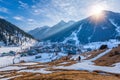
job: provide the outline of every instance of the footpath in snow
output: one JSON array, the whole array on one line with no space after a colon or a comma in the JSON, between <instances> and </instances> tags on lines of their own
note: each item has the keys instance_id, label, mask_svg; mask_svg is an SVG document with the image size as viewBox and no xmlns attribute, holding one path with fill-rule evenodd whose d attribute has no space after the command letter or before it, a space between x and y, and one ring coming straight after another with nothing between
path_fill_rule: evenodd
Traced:
<instances>
[{"instance_id":1,"label":"footpath in snow","mask_svg":"<svg viewBox=\"0 0 120 80\"><path fill-rule=\"evenodd\" d=\"M104 52L100 54L94 58L89 60L84 60L81 62L79 62L70 66L61 66L55 67L53 68L60 69L65 69L78 70L87 70L91 72L97 70L105 72L113 73L120 74L120 63L118 63L114 64L114 67L101 66L97 66L93 64L95 63L91 62L101 57L111 51L111 49L109 49Z\"/></svg>"}]
</instances>

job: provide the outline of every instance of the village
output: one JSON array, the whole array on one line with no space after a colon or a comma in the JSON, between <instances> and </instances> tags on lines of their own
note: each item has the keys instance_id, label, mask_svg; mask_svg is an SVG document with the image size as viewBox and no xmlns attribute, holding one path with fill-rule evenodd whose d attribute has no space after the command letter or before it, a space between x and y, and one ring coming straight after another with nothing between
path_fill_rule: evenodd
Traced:
<instances>
[{"instance_id":1,"label":"village","mask_svg":"<svg viewBox=\"0 0 120 80\"><path fill-rule=\"evenodd\" d=\"M17 59L23 57L35 56L35 59L39 59L43 57L42 56L38 54L42 54L45 53L50 54L48 55L54 54L55 57L56 55L57 57L58 53L62 53L68 55L73 55L82 53L88 50L83 49L82 46L77 46L73 44L68 44L60 43L56 43L44 42L40 42L34 46L24 49L20 48L22 49L18 52L12 51L10 51L6 53L5 52L0 54L0 57L10 56L14 56L13 60L13 64L16 62L14 61L17 57ZM22 62L24 62L23 59Z\"/></svg>"}]
</instances>

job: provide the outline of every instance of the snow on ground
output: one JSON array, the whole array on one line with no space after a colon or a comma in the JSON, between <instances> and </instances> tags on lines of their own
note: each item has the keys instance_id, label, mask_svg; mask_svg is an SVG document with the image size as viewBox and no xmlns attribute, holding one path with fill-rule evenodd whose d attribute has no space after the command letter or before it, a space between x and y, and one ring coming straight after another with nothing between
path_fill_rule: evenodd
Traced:
<instances>
[{"instance_id":1,"label":"snow on ground","mask_svg":"<svg viewBox=\"0 0 120 80\"><path fill-rule=\"evenodd\" d=\"M117 45L120 44L120 41L116 40L112 39L114 40L111 39L111 40L103 42L95 42L89 43L85 45L83 45L84 50L85 49L89 48L93 50L98 49L99 49L101 45L108 45L108 48L111 48L119 46Z\"/></svg>"},{"instance_id":2,"label":"snow on ground","mask_svg":"<svg viewBox=\"0 0 120 80\"><path fill-rule=\"evenodd\" d=\"M4 53L5 52L6 53L10 51L13 51L18 52L22 50L23 49L25 49L35 45L37 42L34 40L26 42L24 42L21 46L15 47L3 47L5 46L1 47L0 48L0 53Z\"/></svg>"},{"instance_id":3,"label":"snow on ground","mask_svg":"<svg viewBox=\"0 0 120 80\"><path fill-rule=\"evenodd\" d=\"M45 69L47 68L43 68L39 69L32 69L22 70L18 72L28 72L37 73L41 73L45 74L52 73L51 71L46 71Z\"/></svg>"},{"instance_id":4,"label":"snow on ground","mask_svg":"<svg viewBox=\"0 0 120 80\"><path fill-rule=\"evenodd\" d=\"M109 19L109 20L111 23L112 24L116 27L116 30L118 34L119 37L120 34L120 26L117 26L119 25L115 23L113 19Z\"/></svg>"},{"instance_id":5,"label":"snow on ground","mask_svg":"<svg viewBox=\"0 0 120 80\"><path fill-rule=\"evenodd\" d=\"M20 61L25 60L23 61L30 62L43 62L41 63L48 62L52 62L50 61L55 60L61 58L63 56L67 56L67 54L62 53L58 53L58 55L56 55L53 53L40 53L37 55L32 56L22 57L21 56ZM37 56L41 56L41 58L36 59L35 57Z\"/></svg>"},{"instance_id":6,"label":"snow on ground","mask_svg":"<svg viewBox=\"0 0 120 80\"><path fill-rule=\"evenodd\" d=\"M72 60L77 60L79 56L82 58L80 59L85 59L85 57L83 56L81 56L78 54L79 55L74 55L69 59Z\"/></svg>"},{"instance_id":7,"label":"snow on ground","mask_svg":"<svg viewBox=\"0 0 120 80\"><path fill-rule=\"evenodd\" d=\"M4 75L0 75L0 78L4 77Z\"/></svg>"},{"instance_id":8,"label":"snow on ground","mask_svg":"<svg viewBox=\"0 0 120 80\"><path fill-rule=\"evenodd\" d=\"M104 52L95 57L91 59L90 60L90 61L94 61L103 56L112 50L113 49L109 49Z\"/></svg>"},{"instance_id":9,"label":"snow on ground","mask_svg":"<svg viewBox=\"0 0 120 80\"><path fill-rule=\"evenodd\" d=\"M61 69L65 69L78 70L87 70L91 72L91 71L98 70L106 72L113 73L120 74L120 64L113 67L99 66L95 66L92 62L86 61L83 62L74 64L70 66L59 66L55 68L59 69L57 68Z\"/></svg>"},{"instance_id":10,"label":"snow on ground","mask_svg":"<svg viewBox=\"0 0 120 80\"><path fill-rule=\"evenodd\" d=\"M70 66L61 66L55 67L53 68L61 69L65 69L78 70L87 70L91 72L91 71L98 70L106 72L113 73L120 74L120 63L114 64L116 66L112 67L102 66L97 66L93 64L95 63L91 62L101 57L106 54L110 51L112 50L110 49L109 49L104 52L100 54L94 58L89 60L82 60L82 62L81 63L77 63Z\"/></svg>"},{"instance_id":11,"label":"snow on ground","mask_svg":"<svg viewBox=\"0 0 120 80\"><path fill-rule=\"evenodd\" d=\"M14 64L17 65L21 65L24 66L22 65L28 66L33 65L37 65L39 63L31 62L27 62L29 63L24 63Z\"/></svg>"},{"instance_id":12,"label":"snow on ground","mask_svg":"<svg viewBox=\"0 0 120 80\"><path fill-rule=\"evenodd\" d=\"M70 62L62 62L64 63L59 63L62 64L68 64Z\"/></svg>"},{"instance_id":13,"label":"snow on ground","mask_svg":"<svg viewBox=\"0 0 120 80\"><path fill-rule=\"evenodd\" d=\"M55 60L61 58L63 56L67 56L67 54L62 53L58 53L58 55L56 55L53 53L40 53L38 54L33 56L29 56L17 58L15 59L15 63L18 63L22 61L29 62L42 62L42 63L47 62L52 62L50 61ZM6 66L14 64L13 63L13 58L15 57L11 56L3 56L5 57L0 57L0 67L5 67ZM36 56L41 56L41 58L36 59ZM30 64L29 63L26 64L29 64L29 66L31 64L33 64L31 63Z\"/></svg>"},{"instance_id":14,"label":"snow on ground","mask_svg":"<svg viewBox=\"0 0 120 80\"><path fill-rule=\"evenodd\" d=\"M20 47L1 47L0 49L0 53L4 53L5 52L6 53L10 51L15 51L16 52L20 50Z\"/></svg>"},{"instance_id":15,"label":"snow on ground","mask_svg":"<svg viewBox=\"0 0 120 80\"><path fill-rule=\"evenodd\" d=\"M18 76L7 77L9 78L4 78L0 79L1 80L9 80L13 78L23 76L21 75L16 75Z\"/></svg>"},{"instance_id":16,"label":"snow on ground","mask_svg":"<svg viewBox=\"0 0 120 80\"><path fill-rule=\"evenodd\" d=\"M0 57L0 67L3 67L13 64L13 58L15 57L10 56L6 56L4 57Z\"/></svg>"},{"instance_id":17,"label":"snow on ground","mask_svg":"<svg viewBox=\"0 0 120 80\"><path fill-rule=\"evenodd\" d=\"M13 66L7 66L9 67L0 68L0 71L7 71L14 70L18 70L26 68L26 67Z\"/></svg>"},{"instance_id":18,"label":"snow on ground","mask_svg":"<svg viewBox=\"0 0 120 80\"><path fill-rule=\"evenodd\" d=\"M82 30L82 25L80 25L79 29L76 31L72 32L72 33L69 37L65 38L66 39L62 42L65 43L69 40L74 40L75 41L75 45L79 45L80 42L79 41L77 35L79 31L80 33L81 28Z\"/></svg>"}]
</instances>

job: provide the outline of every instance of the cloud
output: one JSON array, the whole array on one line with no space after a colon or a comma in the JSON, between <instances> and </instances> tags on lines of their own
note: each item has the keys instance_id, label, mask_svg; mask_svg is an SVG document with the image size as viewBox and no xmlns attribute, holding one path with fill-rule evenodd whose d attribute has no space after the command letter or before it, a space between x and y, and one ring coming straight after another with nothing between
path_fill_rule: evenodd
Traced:
<instances>
[{"instance_id":1,"label":"cloud","mask_svg":"<svg viewBox=\"0 0 120 80\"><path fill-rule=\"evenodd\" d=\"M8 13L8 9L4 7L0 7L0 12L7 13Z\"/></svg>"},{"instance_id":2,"label":"cloud","mask_svg":"<svg viewBox=\"0 0 120 80\"><path fill-rule=\"evenodd\" d=\"M33 13L34 15L38 15L41 14L41 9L33 9Z\"/></svg>"},{"instance_id":3,"label":"cloud","mask_svg":"<svg viewBox=\"0 0 120 80\"><path fill-rule=\"evenodd\" d=\"M19 6L25 9L29 8L29 5L28 4L21 1L19 1L17 2L21 5Z\"/></svg>"},{"instance_id":4,"label":"cloud","mask_svg":"<svg viewBox=\"0 0 120 80\"><path fill-rule=\"evenodd\" d=\"M34 22L36 20L32 19L28 19L27 18L28 22Z\"/></svg>"},{"instance_id":5,"label":"cloud","mask_svg":"<svg viewBox=\"0 0 120 80\"><path fill-rule=\"evenodd\" d=\"M13 18L16 20L23 21L24 17L22 16L14 16Z\"/></svg>"},{"instance_id":6,"label":"cloud","mask_svg":"<svg viewBox=\"0 0 120 80\"><path fill-rule=\"evenodd\" d=\"M20 14L25 16L21 17L23 16L16 16L14 15L13 19L18 20L24 22L23 25L23 26L27 26L29 27L28 29L36 27L40 27L45 25L52 26L56 24L60 21L62 20L66 21L73 20L77 21L87 17L90 16L89 10L92 8L90 7L96 4L107 4L109 6L108 10L118 11L120 12L119 4L120 0L31 0L27 1L21 0L19 0L17 1L19 8L17 6L18 10L18 13L15 15L20 15L19 11L23 12L20 10L22 9L23 11L24 12ZM2 9L1 11L1 5L0 7L0 11L8 12L8 10ZM10 6L9 10L12 11ZM15 12L17 12L16 10ZM3 0L0 0L1 1Z\"/></svg>"}]
</instances>

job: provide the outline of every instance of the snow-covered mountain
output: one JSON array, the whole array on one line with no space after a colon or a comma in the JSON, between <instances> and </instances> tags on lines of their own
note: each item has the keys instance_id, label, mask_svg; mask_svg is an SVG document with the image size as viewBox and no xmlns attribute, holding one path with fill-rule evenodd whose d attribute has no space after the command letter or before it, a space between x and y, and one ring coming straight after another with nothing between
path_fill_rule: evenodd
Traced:
<instances>
[{"instance_id":1,"label":"snow-covered mountain","mask_svg":"<svg viewBox=\"0 0 120 80\"><path fill-rule=\"evenodd\" d=\"M78 44L80 43L85 44L91 42L106 41L110 39L119 39L120 37L120 13L116 13L111 11L103 11L101 14L100 20L97 20L97 18L95 18L95 15L93 15L87 18L74 23L74 24L66 26L62 26L60 27L65 29L61 29L59 30L61 31L56 31L60 29L58 27L58 29L51 28L49 29L53 29L54 33L48 36L47 36L49 33L41 39L43 40L46 41L44 40L49 40L53 42L63 42L67 43L66 42Z\"/></svg>"},{"instance_id":2,"label":"snow-covered mountain","mask_svg":"<svg viewBox=\"0 0 120 80\"><path fill-rule=\"evenodd\" d=\"M44 26L42 27L36 28L28 32L30 34L33 36L35 37L33 38L40 39L41 39L46 31L51 27L48 26Z\"/></svg>"},{"instance_id":3,"label":"snow-covered mountain","mask_svg":"<svg viewBox=\"0 0 120 80\"><path fill-rule=\"evenodd\" d=\"M37 39L42 40L51 36L62 31L66 29L74 23L76 22L72 21L66 22L62 20L63 21L61 21L55 25L51 27L45 26L38 28L35 29L28 32L30 34L36 38Z\"/></svg>"},{"instance_id":4,"label":"snow-covered mountain","mask_svg":"<svg viewBox=\"0 0 120 80\"><path fill-rule=\"evenodd\" d=\"M22 30L18 28L18 27L3 19L0 19L0 46L5 45L5 46L14 45L21 45L25 43L26 42L28 42L34 40L34 38L33 37Z\"/></svg>"}]
</instances>

